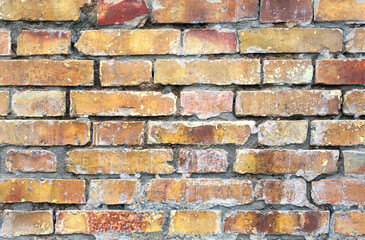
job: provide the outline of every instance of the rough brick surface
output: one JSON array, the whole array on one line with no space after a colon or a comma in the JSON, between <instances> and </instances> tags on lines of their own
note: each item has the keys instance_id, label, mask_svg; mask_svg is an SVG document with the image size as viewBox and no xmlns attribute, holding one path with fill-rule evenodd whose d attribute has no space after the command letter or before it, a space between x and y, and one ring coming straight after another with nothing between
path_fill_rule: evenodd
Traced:
<instances>
[{"instance_id":1,"label":"rough brick surface","mask_svg":"<svg viewBox=\"0 0 365 240\"><path fill-rule=\"evenodd\" d=\"M125 180L113 179L111 180L92 180L90 184L90 201L100 202L99 203L111 205L120 204L131 204L133 200L134 196L136 192L138 181L134 180Z\"/></svg>"},{"instance_id":2,"label":"rough brick surface","mask_svg":"<svg viewBox=\"0 0 365 240\"><path fill-rule=\"evenodd\" d=\"M93 127L93 145L103 146L116 145L142 145L144 141L143 136L143 131L145 123L143 122L137 122L115 121L108 121L104 122L94 122Z\"/></svg>"},{"instance_id":3,"label":"rough brick surface","mask_svg":"<svg viewBox=\"0 0 365 240\"><path fill-rule=\"evenodd\" d=\"M365 52L365 43L363 40L365 37L365 28L358 28L356 29L352 29L352 30L346 37L346 51L349 52L355 53L360 52Z\"/></svg>"},{"instance_id":4,"label":"rough brick surface","mask_svg":"<svg viewBox=\"0 0 365 240\"><path fill-rule=\"evenodd\" d=\"M365 174L365 152L363 151L354 151L348 150L350 151L344 151L342 152L344 159L344 169L345 173L352 174Z\"/></svg>"},{"instance_id":5,"label":"rough brick surface","mask_svg":"<svg viewBox=\"0 0 365 240\"><path fill-rule=\"evenodd\" d=\"M343 112L347 115L351 115L358 116L365 115L365 91L363 90L355 90L353 91L349 91L345 93L343 104Z\"/></svg>"},{"instance_id":6,"label":"rough brick surface","mask_svg":"<svg viewBox=\"0 0 365 240\"><path fill-rule=\"evenodd\" d=\"M365 235L365 230L364 226L365 218L365 213L358 211L341 211L335 213L335 231L340 234L345 235L352 236L361 235Z\"/></svg>"},{"instance_id":7,"label":"rough brick surface","mask_svg":"<svg viewBox=\"0 0 365 240\"><path fill-rule=\"evenodd\" d=\"M196 149L187 148L179 150L179 154L178 165L177 172L182 173L198 173L219 172L226 172L228 165L228 154L226 151L217 149L202 150Z\"/></svg>"},{"instance_id":8,"label":"rough brick surface","mask_svg":"<svg viewBox=\"0 0 365 240\"><path fill-rule=\"evenodd\" d=\"M300 0L302 1L294 0L261 0L260 17L261 22L282 22L299 21L297 22L304 21L310 21L312 18L312 0Z\"/></svg>"},{"instance_id":9,"label":"rough brick surface","mask_svg":"<svg viewBox=\"0 0 365 240\"><path fill-rule=\"evenodd\" d=\"M316 21L344 21L357 22L361 22L365 21L364 10L365 12L365 4L363 1L351 0L314 0L314 15Z\"/></svg>"},{"instance_id":10,"label":"rough brick surface","mask_svg":"<svg viewBox=\"0 0 365 240\"><path fill-rule=\"evenodd\" d=\"M10 31L0 30L0 55L10 55L11 51L11 42Z\"/></svg>"},{"instance_id":11,"label":"rough brick surface","mask_svg":"<svg viewBox=\"0 0 365 240\"><path fill-rule=\"evenodd\" d=\"M7 91L0 91L0 115L3 116L7 115L8 114L9 98L9 92Z\"/></svg>"}]
</instances>

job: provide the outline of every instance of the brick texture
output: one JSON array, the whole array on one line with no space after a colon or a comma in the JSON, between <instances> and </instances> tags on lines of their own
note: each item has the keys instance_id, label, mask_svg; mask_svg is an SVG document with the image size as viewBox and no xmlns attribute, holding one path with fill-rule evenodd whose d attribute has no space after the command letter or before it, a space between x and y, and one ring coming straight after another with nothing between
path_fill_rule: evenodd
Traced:
<instances>
[{"instance_id":1,"label":"brick texture","mask_svg":"<svg viewBox=\"0 0 365 240\"><path fill-rule=\"evenodd\" d=\"M315 7L314 11L315 21L342 21L359 22L363 22L365 19L363 12L365 11L365 3L361 1L351 0L314 0L314 7Z\"/></svg>"},{"instance_id":2,"label":"brick texture","mask_svg":"<svg viewBox=\"0 0 365 240\"><path fill-rule=\"evenodd\" d=\"M260 17L261 22L282 22L299 21L297 22L310 21L312 18L312 0L304 0L300 1L294 0L261 0Z\"/></svg>"}]
</instances>

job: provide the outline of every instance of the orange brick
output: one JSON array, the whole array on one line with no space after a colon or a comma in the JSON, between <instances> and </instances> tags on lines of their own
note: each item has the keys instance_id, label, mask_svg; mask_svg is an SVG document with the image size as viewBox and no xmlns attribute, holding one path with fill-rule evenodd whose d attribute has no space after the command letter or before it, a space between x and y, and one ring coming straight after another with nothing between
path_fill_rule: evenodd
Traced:
<instances>
[{"instance_id":1,"label":"orange brick","mask_svg":"<svg viewBox=\"0 0 365 240\"><path fill-rule=\"evenodd\" d=\"M363 115L365 115L365 91L363 90L355 90L351 91L347 91L344 97L343 108L343 112L347 115L353 115L357 117Z\"/></svg>"},{"instance_id":2,"label":"orange brick","mask_svg":"<svg viewBox=\"0 0 365 240\"><path fill-rule=\"evenodd\" d=\"M173 59L165 60L161 59L155 61L155 73L154 82L157 83L167 85L182 85L203 84L226 85L236 84L239 85L251 85L260 84L260 61L257 59L249 59L211 60L199 59L191 60L177 60Z\"/></svg>"},{"instance_id":3,"label":"orange brick","mask_svg":"<svg viewBox=\"0 0 365 240\"><path fill-rule=\"evenodd\" d=\"M25 235L47 235L53 233L53 216L52 211L21 211L5 210L3 214L2 235L8 237L13 237Z\"/></svg>"},{"instance_id":4,"label":"orange brick","mask_svg":"<svg viewBox=\"0 0 365 240\"><path fill-rule=\"evenodd\" d=\"M5 203L31 202L36 203L44 203L67 204L81 204L85 203L85 181L83 180L50 179L42 181L34 179L17 179L14 178L10 179L0 179L0 202Z\"/></svg>"},{"instance_id":5,"label":"orange brick","mask_svg":"<svg viewBox=\"0 0 365 240\"><path fill-rule=\"evenodd\" d=\"M0 55L11 55L11 42L10 31L4 30L0 30Z\"/></svg>"},{"instance_id":6,"label":"orange brick","mask_svg":"<svg viewBox=\"0 0 365 240\"><path fill-rule=\"evenodd\" d=\"M254 128L255 122L253 121L239 121L233 122L225 121L203 122L160 122L150 121L148 124L148 144L196 144L205 145L228 144L232 144L241 145L245 144L251 134L252 129Z\"/></svg>"},{"instance_id":7,"label":"orange brick","mask_svg":"<svg viewBox=\"0 0 365 240\"><path fill-rule=\"evenodd\" d=\"M261 0L260 18L261 22L279 22L302 21L310 21L312 18L312 0L300 0L302 1L294 0Z\"/></svg>"},{"instance_id":8,"label":"orange brick","mask_svg":"<svg viewBox=\"0 0 365 240\"><path fill-rule=\"evenodd\" d=\"M365 220L365 213L358 211L341 211L335 213L335 229L336 233L343 234L341 235L356 236L365 235L365 230L364 226Z\"/></svg>"},{"instance_id":9,"label":"orange brick","mask_svg":"<svg viewBox=\"0 0 365 240\"><path fill-rule=\"evenodd\" d=\"M108 148L106 149L77 149L68 152L68 159L66 159L66 171L78 174L123 174L121 173L134 174L140 172L144 172L152 174L169 174L174 171L174 167L166 163L172 161L173 155L172 150L162 149L133 150L131 149L112 149Z\"/></svg>"},{"instance_id":10,"label":"orange brick","mask_svg":"<svg viewBox=\"0 0 365 240\"><path fill-rule=\"evenodd\" d=\"M177 100L175 95L171 93L167 94L163 94L160 92L144 91L87 91L84 90L80 91L71 91L70 95L71 101L71 107L70 111L72 116L87 116L91 115L96 116L156 116L173 115L176 111L176 104Z\"/></svg>"},{"instance_id":11,"label":"orange brick","mask_svg":"<svg viewBox=\"0 0 365 240\"><path fill-rule=\"evenodd\" d=\"M140 181L132 180L110 179L106 180L91 180L90 189L90 194L89 194L91 202L99 202L103 204L113 205L116 204L131 204L137 189L137 185Z\"/></svg>"},{"instance_id":12,"label":"orange brick","mask_svg":"<svg viewBox=\"0 0 365 240\"><path fill-rule=\"evenodd\" d=\"M269 211L265 212L257 211L238 211L226 217L224 223L224 231L227 233L256 234L266 234L270 235L275 234L288 234L293 235L324 234L329 232L329 221L330 213L327 211Z\"/></svg>"},{"instance_id":13,"label":"orange brick","mask_svg":"<svg viewBox=\"0 0 365 240\"><path fill-rule=\"evenodd\" d=\"M181 109L181 115L197 115L197 117L201 119L205 119L217 116L221 113L226 112L232 112L234 94L230 91L183 91L180 93Z\"/></svg>"},{"instance_id":14,"label":"orange brick","mask_svg":"<svg viewBox=\"0 0 365 240\"><path fill-rule=\"evenodd\" d=\"M330 52L337 52L342 50L342 32L340 29L302 28L263 28L259 29L240 30L239 32L240 48L242 53L303 53L301 52L310 53L320 52L323 49L329 49Z\"/></svg>"},{"instance_id":15,"label":"orange brick","mask_svg":"<svg viewBox=\"0 0 365 240\"><path fill-rule=\"evenodd\" d=\"M226 180L218 179L185 179L181 180L167 179L153 179L151 182L147 191L147 198L152 201L171 202L202 203L207 204L229 206L248 204L252 202L252 184L250 181L242 180L224 179Z\"/></svg>"},{"instance_id":16,"label":"orange brick","mask_svg":"<svg viewBox=\"0 0 365 240\"><path fill-rule=\"evenodd\" d=\"M365 28L355 28L348 33L346 37L346 51L349 52L355 53L360 52L365 52L365 40L364 42L365 36Z\"/></svg>"},{"instance_id":17,"label":"orange brick","mask_svg":"<svg viewBox=\"0 0 365 240\"><path fill-rule=\"evenodd\" d=\"M87 55L103 56L106 55L140 55L163 54L177 54L180 48L180 31L173 29L140 29L134 30L112 29L104 29L100 30L91 30L81 31L81 36L75 46L79 51Z\"/></svg>"},{"instance_id":18,"label":"orange brick","mask_svg":"<svg viewBox=\"0 0 365 240\"><path fill-rule=\"evenodd\" d=\"M163 217L163 212L137 212L113 210L101 211L88 211L67 210L63 211L57 211L56 217L55 234L72 234L77 233L86 234L101 233L111 231L131 233L138 232L157 232L162 231Z\"/></svg>"},{"instance_id":19,"label":"orange brick","mask_svg":"<svg viewBox=\"0 0 365 240\"><path fill-rule=\"evenodd\" d=\"M103 122L93 122L93 145L103 146L118 145L142 145L144 141L144 135L143 131L145 122L121 121L105 121Z\"/></svg>"},{"instance_id":20,"label":"orange brick","mask_svg":"<svg viewBox=\"0 0 365 240\"><path fill-rule=\"evenodd\" d=\"M88 143L90 139L90 122L83 121L63 120L0 120L0 144L19 145L35 145L44 146L67 145L84 145Z\"/></svg>"},{"instance_id":21,"label":"orange brick","mask_svg":"<svg viewBox=\"0 0 365 240\"><path fill-rule=\"evenodd\" d=\"M179 210L181 211L172 210L170 213L170 223L169 234L172 235L181 235L179 236L186 235L210 235L219 234L221 231L221 211L212 211L190 210Z\"/></svg>"},{"instance_id":22,"label":"orange brick","mask_svg":"<svg viewBox=\"0 0 365 240\"><path fill-rule=\"evenodd\" d=\"M91 85L93 84L94 73L93 66L93 61L87 60L65 60L61 61L45 60L0 60L0 86L9 85L22 86L20 85L41 86L68 86ZM20 68L23 71L19 71Z\"/></svg>"},{"instance_id":23,"label":"orange brick","mask_svg":"<svg viewBox=\"0 0 365 240\"><path fill-rule=\"evenodd\" d=\"M24 150L10 149L6 154L6 160L5 164L6 164L7 171L12 172L18 171L25 172L56 172L57 168L57 158L55 154L49 151L45 150Z\"/></svg>"},{"instance_id":24,"label":"orange brick","mask_svg":"<svg viewBox=\"0 0 365 240\"><path fill-rule=\"evenodd\" d=\"M264 150L256 149L246 149L244 150L238 150L236 160L233 167L233 171L243 174L247 173L256 174L295 174L298 176L303 176L306 180L311 180L321 174L326 174L334 172L337 170L337 164L339 157L339 152L334 150L291 150L269 149Z\"/></svg>"},{"instance_id":25,"label":"orange brick","mask_svg":"<svg viewBox=\"0 0 365 240\"><path fill-rule=\"evenodd\" d=\"M341 106L341 90L263 90L261 91L241 91L237 93L236 104L236 115L241 116L278 116L287 117L295 115L303 115L307 116L318 115L322 116L327 115L334 115L338 114Z\"/></svg>"},{"instance_id":26,"label":"orange brick","mask_svg":"<svg viewBox=\"0 0 365 240\"><path fill-rule=\"evenodd\" d=\"M17 43L17 55L39 55L62 54L68 54L68 50L71 45L71 31L53 30L22 30L22 31L18 38Z\"/></svg>"},{"instance_id":27,"label":"orange brick","mask_svg":"<svg viewBox=\"0 0 365 240\"><path fill-rule=\"evenodd\" d=\"M219 172L226 172L228 165L228 154L226 151L218 149L211 149L205 150L186 148L188 149L182 149L179 151L179 155L177 172L182 173L198 173Z\"/></svg>"},{"instance_id":28,"label":"orange brick","mask_svg":"<svg viewBox=\"0 0 365 240\"><path fill-rule=\"evenodd\" d=\"M363 151L352 151L348 150L350 151L343 151L344 163L344 169L345 173L356 174L365 174L365 152Z\"/></svg>"},{"instance_id":29,"label":"orange brick","mask_svg":"<svg viewBox=\"0 0 365 240\"><path fill-rule=\"evenodd\" d=\"M314 16L316 21L350 21L361 22L365 21L365 15L364 17L365 7L365 2L356 0L314 0Z\"/></svg>"},{"instance_id":30,"label":"orange brick","mask_svg":"<svg viewBox=\"0 0 365 240\"><path fill-rule=\"evenodd\" d=\"M0 91L0 116L6 116L8 112L9 100L9 92L7 91Z\"/></svg>"},{"instance_id":31,"label":"orange brick","mask_svg":"<svg viewBox=\"0 0 365 240\"><path fill-rule=\"evenodd\" d=\"M100 61L100 71L101 85L105 87L114 86L134 86L139 85L145 82L149 82L152 77L152 63L149 61L121 61L112 60L108 61Z\"/></svg>"},{"instance_id":32,"label":"orange brick","mask_svg":"<svg viewBox=\"0 0 365 240\"><path fill-rule=\"evenodd\" d=\"M365 180L348 179L344 179L340 180L335 179L327 180L328 179L312 182L312 188L311 195L315 203L320 205L324 204L341 205L351 206L356 205L361 206L365 206L365 197L364 192L365 184Z\"/></svg>"},{"instance_id":33,"label":"orange brick","mask_svg":"<svg viewBox=\"0 0 365 240\"><path fill-rule=\"evenodd\" d=\"M31 117L59 116L64 116L66 111L66 91L24 91L18 92L18 91L13 94L12 99L12 109L14 113L18 116Z\"/></svg>"}]
</instances>

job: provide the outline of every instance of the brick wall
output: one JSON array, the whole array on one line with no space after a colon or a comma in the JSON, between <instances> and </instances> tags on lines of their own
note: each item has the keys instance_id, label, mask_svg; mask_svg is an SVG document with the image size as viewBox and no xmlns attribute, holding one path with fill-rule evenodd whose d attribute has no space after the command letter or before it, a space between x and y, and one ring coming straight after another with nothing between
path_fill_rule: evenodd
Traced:
<instances>
[{"instance_id":1,"label":"brick wall","mask_svg":"<svg viewBox=\"0 0 365 240\"><path fill-rule=\"evenodd\" d=\"M314 240L365 239L365 229L365 1L356 0L83 0L0 0L0 225L0 239L107 239L275 239Z\"/></svg>"}]
</instances>

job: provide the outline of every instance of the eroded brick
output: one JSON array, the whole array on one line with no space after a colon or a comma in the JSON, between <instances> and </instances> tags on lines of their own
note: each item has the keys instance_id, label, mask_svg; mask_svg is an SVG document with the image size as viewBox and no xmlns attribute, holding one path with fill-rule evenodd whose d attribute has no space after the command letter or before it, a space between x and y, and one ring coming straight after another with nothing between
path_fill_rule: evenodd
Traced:
<instances>
[{"instance_id":1,"label":"eroded brick","mask_svg":"<svg viewBox=\"0 0 365 240\"><path fill-rule=\"evenodd\" d=\"M312 18L312 0L299 0L301 1L295 0L261 0L260 18L261 22L279 22L302 21L310 21Z\"/></svg>"},{"instance_id":2,"label":"eroded brick","mask_svg":"<svg viewBox=\"0 0 365 240\"><path fill-rule=\"evenodd\" d=\"M131 204L137 189L137 184L140 182L136 180L112 179L106 180L91 180L90 187L90 194L89 194L91 202L97 202L103 204L113 205L118 204Z\"/></svg>"},{"instance_id":3,"label":"eroded brick","mask_svg":"<svg viewBox=\"0 0 365 240\"><path fill-rule=\"evenodd\" d=\"M9 92L7 91L0 91L0 116L6 116L8 112L9 100Z\"/></svg>"},{"instance_id":4,"label":"eroded brick","mask_svg":"<svg viewBox=\"0 0 365 240\"><path fill-rule=\"evenodd\" d=\"M57 157L53 152L45 150L24 150L10 149L6 154L6 161L5 163L7 171L12 172L18 171L25 172L56 172L57 168Z\"/></svg>"},{"instance_id":5,"label":"eroded brick","mask_svg":"<svg viewBox=\"0 0 365 240\"><path fill-rule=\"evenodd\" d=\"M355 90L351 91L347 91L344 97L343 108L343 112L347 115L353 115L357 117L363 115L365 115L365 91L363 90Z\"/></svg>"},{"instance_id":6,"label":"eroded brick","mask_svg":"<svg viewBox=\"0 0 365 240\"><path fill-rule=\"evenodd\" d=\"M11 53L11 42L10 31L4 30L0 30L0 55L10 55Z\"/></svg>"},{"instance_id":7,"label":"eroded brick","mask_svg":"<svg viewBox=\"0 0 365 240\"><path fill-rule=\"evenodd\" d=\"M228 165L228 154L225 150L213 149L204 150L187 148L179 150L179 155L177 172L182 173L198 173L221 172L226 172Z\"/></svg>"},{"instance_id":8,"label":"eroded brick","mask_svg":"<svg viewBox=\"0 0 365 240\"><path fill-rule=\"evenodd\" d=\"M341 211L335 213L335 229L336 233L343 234L341 235L356 236L365 235L365 230L364 226L365 220L365 213L358 211Z\"/></svg>"},{"instance_id":9,"label":"eroded brick","mask_svg":"<svg viewBox=\"0 0 365 240\"><path fill-rule=\"evenodd\" d=\"M314 0L314 16L316 21L351 21L360 22L365 21L365 15L364 17L365 7L365 2L356 0Z\"/></svg>"},{"instance_id":10,"label":"eroded brick","mask_svg":"<svg viewBox=\"0 0 365 240\"><path fill-rule=\"evenodd\" d=\"M360 52L365 52L365 40L364 42L365 36L365 28L355 28L348 33L346 37L346 51L349 52L355 53Z\"/></svg>"},{"instance_id":11,"label":"eroded brick","mask_svg":"<svg viewBox=\"0 0 365 240\"><path fill-rule=\"evenodd\" d=\"M365 152L363 151L354 151L348 150L350 151L343 151L344 163L344 169L345 173L356 174L365 174Z\"/></svg>"}]
</instances>

